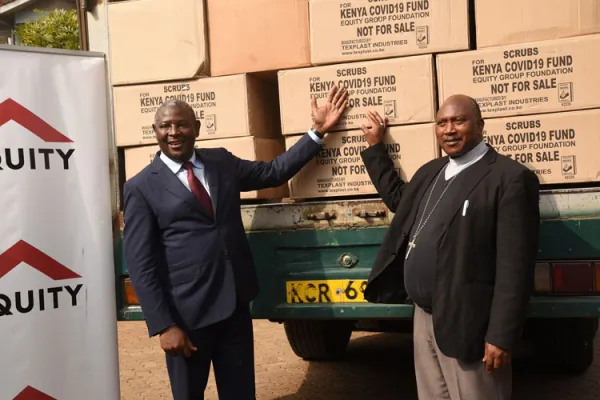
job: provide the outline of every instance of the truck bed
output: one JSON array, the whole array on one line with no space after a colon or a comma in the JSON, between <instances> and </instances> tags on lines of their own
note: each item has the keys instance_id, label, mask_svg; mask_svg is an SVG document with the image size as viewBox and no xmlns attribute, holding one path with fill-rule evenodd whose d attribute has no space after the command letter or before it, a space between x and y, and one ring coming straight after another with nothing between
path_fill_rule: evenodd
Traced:
<instances>
[{"instance_id":1,"label":"truck bed","mask_svg":"<svg viewBox=\"0 0 600 400\"><path fill-rule=\"evenodd\" d=\"M254 257L261 284L261 293L253 303L253 317L280 320L295 318L411 318L413 307L406 305L379 305L347 300L308 304L295 304L290 294L290 285L300 282L348 285L351 280L359 291L364 283L393 215L379 198L357 199L320 199L296 202L284 201L266 204L245 204L241 208L243 222ZM592 262L600 259L600 188L570 188L566 189L548 189L540 191L540 204L542 224L538 259L540 263L561 261ZM529 316L534 317L600 316L598 293L592 292L585 294L547 294L532 298ZM122 241L117 239L116 249L119 279L124 279L128 275L122 251ZM120 319L143 319L140 306L123 306L120 311Z\"/></svg>"},{"instance_id":2,"label":"truck bed","mask_svg":"<svg viewBox=\"0 0 600 400\"><path fill-rule=\"evenodd\" d=\"M393 212L389 211L380 198L330 200L324 199L296 202L282 202L276 203L243 205L241 209L244 227L247 232L260 231L311 229L355 229L367 227L384 227L389 225L393 217ZM540 191L540 210L542 220L555 220L576 218L581 219L596 218L600 217L600 188L571 188L569 189L548 189Z\"/></svg>"}]
</instances>

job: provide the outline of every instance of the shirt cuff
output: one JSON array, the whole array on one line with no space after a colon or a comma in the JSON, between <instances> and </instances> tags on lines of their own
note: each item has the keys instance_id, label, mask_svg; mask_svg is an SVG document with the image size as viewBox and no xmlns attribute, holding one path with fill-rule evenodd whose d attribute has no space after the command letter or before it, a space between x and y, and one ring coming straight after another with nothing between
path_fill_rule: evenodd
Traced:
<instances>
[{"instance_id":1,"label":"shirt cuff","mask_svg":"<svg viewBox=\"0 0 600 400\"><path fill-rule=\"evenodd\" d=\"M312 130L308 130L307 132L310 137L318 144L321 145L322 143L322 139L317 136Z\"/></svg>"}]
</instances>

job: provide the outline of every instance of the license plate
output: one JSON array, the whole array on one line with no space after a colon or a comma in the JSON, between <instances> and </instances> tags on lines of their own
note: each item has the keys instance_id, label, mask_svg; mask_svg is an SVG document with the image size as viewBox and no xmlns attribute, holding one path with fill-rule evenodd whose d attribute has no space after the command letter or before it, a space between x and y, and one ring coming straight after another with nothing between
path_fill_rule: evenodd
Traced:
<instances>
[{"instance_id":1,"label":"license plate","mask_svg":"<svg viewBox=\"0 0 600 400\"><path fill-rule=\"evenodd\" d=\"M307 304L330 303L346 303L367 302L364 298L364 291L367 284L367 280L312 280L308 281L286 281L287 304Z\"/></svg>"}]
</instances>

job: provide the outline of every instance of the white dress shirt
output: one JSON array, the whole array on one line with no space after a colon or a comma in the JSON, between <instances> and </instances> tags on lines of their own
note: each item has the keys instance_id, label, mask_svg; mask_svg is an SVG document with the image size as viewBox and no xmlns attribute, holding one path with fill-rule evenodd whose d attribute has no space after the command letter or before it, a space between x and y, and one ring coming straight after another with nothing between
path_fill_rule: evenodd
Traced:
<instances>
[{"instance_id":1,"label":"white dress shirt","mask_svg":"<svg viewBox=\"0 0 600 400\"><path fill-rule=\"evenodd\" d=\"M487 153L488 149L487 144L482 140L478 145L465 154L459 157L453 158L449 158L449 163L445 171L445 179L448 180L457 174L475 163L481 159Z\"/></svg>"},{"instance_id":2,"label":"white dress shirt","mask_svg":"<svg viewBox=\"0 0 600 400\"><path fill-rule=\"evenodd\" d=\"M175 161L169 158L163 153L161 151L160 158L166 165L177 177L187 189L191 191L188 182L188 173L187 169L183 168L183 162ZM209 196L212 198L206 175L206 171L204 165L201 160L197 157L195 151L189 161L192 162L194 174L199 180L206 190ZM309 136L317 143L322 145L322 140L315 134L311 131L308 131Z\"/></svg>"},{"instance_id":3,"label":"white dress shirt","mask_svg":"<svg viewBox=\"0 0 600 400\"><path fill-rule=\"evenodd\" d=\"M166 165L177 177L187 189L191 191L188 182L188 172L186 168L183 168L183 162L175 161L169 158L163 153L161 151L160 158ZM204 164L197 158L195 151L189 161L192 163L193 167L194 174L207 191L209 197L211 197L210 190L207 179Z\"/></svg>"}]
</instances>

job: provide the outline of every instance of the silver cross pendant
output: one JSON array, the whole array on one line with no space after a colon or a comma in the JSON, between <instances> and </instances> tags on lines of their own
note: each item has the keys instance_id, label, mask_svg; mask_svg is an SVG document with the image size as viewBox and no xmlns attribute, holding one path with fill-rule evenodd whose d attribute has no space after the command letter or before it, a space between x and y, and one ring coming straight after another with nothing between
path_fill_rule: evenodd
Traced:
<instances>
[{"instance_id":1,"label":"silver cross pendant","mask_svg":"<svg viewBox=\"0 0 600 400\"><path fill-rule=\"evenodd\" d=\"M405 259L408 259L408 257L411 251L416 245L414 239L412 241L408 243L408 250L406 254Z\"/></svg>"}]
</instances>

